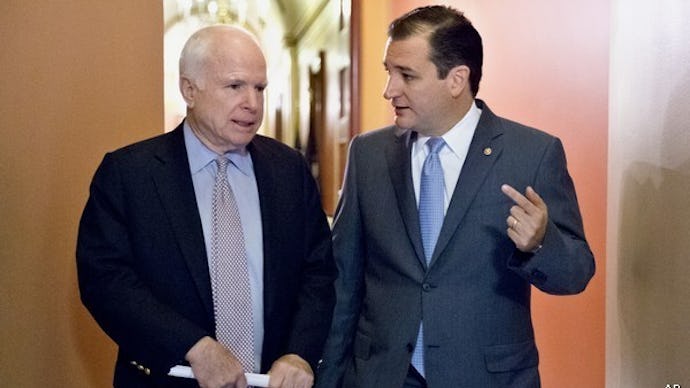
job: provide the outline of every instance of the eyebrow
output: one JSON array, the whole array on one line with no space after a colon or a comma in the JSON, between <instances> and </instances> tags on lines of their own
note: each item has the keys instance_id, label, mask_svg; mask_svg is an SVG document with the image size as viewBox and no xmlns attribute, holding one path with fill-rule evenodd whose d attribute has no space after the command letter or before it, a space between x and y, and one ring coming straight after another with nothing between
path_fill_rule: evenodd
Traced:
<instances>
[{"instance_id":1,"label":"eyebrow","mask_svg":"<svg viewBox=\"0 0 690 388\"><path fill-rule=\"evenodd\" d=\"M253 82L253 81L241 76L236 76L228 76L226 77L222 76L218 78L221 83L235 83L243 85L247 85L256 86L266 87L269 81L265 80L258 82Z\"/></svg>"},{"instance_id":2,"label":"eyebrow","mask_svg":"<svg viewBox=\"0 0 690 388\"><path fill-rule=\"evenodd\" d=\"M394 69L407 72L416 72L414 69L406 66L394 65L396 66L392 66ZM384 61L383 65L386 70L389 70L389 67Z\"/></svg>"}]
</instances>

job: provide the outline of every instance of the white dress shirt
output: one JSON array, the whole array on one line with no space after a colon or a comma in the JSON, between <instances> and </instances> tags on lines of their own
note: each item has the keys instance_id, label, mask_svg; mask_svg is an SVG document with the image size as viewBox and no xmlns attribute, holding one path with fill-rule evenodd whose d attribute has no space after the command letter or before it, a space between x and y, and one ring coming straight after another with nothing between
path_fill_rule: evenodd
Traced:
<instances>
[{"instance_id":1,"label":"white dress shirt","mask_svg":"<svg viewBox=\"0 0 690 388\"><path fill-rule=\"evenodd\" d=\"M446 212L458 181L458 179L468 152L473 136L482 112L474 102L463 118L448 131L442 137L446 144L439 152L439 156L444 174L445 193L444 198L444 208ZM417 205L419 206L421 173L425 159L429 152L428 147L424 146L430 137L419 134L412 147L411 163L413 183Z\"/></svg>"}]
</instances>

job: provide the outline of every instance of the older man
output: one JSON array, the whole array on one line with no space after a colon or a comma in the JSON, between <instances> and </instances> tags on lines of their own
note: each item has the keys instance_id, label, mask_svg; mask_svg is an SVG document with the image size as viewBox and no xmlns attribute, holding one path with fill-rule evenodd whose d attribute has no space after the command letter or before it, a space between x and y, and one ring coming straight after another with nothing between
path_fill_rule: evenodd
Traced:
<instances>
[{"instance_id":1,"label":"older man","mask_svg":"<svg viewBox=\"0 0 690 388\"><path fill-rule=\"evenodd\" d=\"M180 60L180 90L188 106L186 120L172 132L107 153L95 175L79 229L77 259L81 299L103 329L119 346L113 385L122 387L185 386L198 384L205 387L246 387L244 372L269 372L272 386L310 387L330 322L334 296L332 285L334 277L329 230L314 180L299 153L274 140L256 134L263 118L264 90L267 84L265 59L254 37L242 28L215 25L196 32L185 45ZM188 362L198 381L166 376L172 365Z\"/></svg>"}]
</instances>

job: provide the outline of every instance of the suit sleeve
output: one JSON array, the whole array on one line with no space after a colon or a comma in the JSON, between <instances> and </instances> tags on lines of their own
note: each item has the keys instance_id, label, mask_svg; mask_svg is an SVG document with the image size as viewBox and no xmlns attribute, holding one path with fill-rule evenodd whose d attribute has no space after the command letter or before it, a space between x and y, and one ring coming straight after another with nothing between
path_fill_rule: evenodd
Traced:
<instances>
[{"instance_id":1,"label":"suit sleeve","mask_svg":"<svg viewBox=\"0 0 690 388\"><path fill-rule=\"evenodd\" d=\"M557 138L553 138L548 146L537 171L534 187L546 203L549 217L546 232L542 246L536 253L515 252L509 261L509 267L525 278L542 291L552 294L575 294L584 290L595 271L594 257L585 238L582 220L573 183L567 169L565 154L562 144Z\"/></svg>"},{"instance_id":2,"label":"suit sleeve","mask_svg":"<svg viewBox=\"0 0 690 388\"><path fill-rule=\"evenodd\" d=\"M359 211L357 188L357 137L351 142L348 161L341 197L337 208L335 221L333 229L333 242L334 256L338 273L336 281L336 303L330 333L326 343L322 362L317 373L316 387L339 387L342 383L342 377L352 355L352 346L362 302L363 292L364 250L362 230Z\"/></svg>"},{"instance_id":3,"label":"suit sleeve","mask_svg":"<svg viewBox=\"0 0 690 388\"><path fill-rule=\"evenodd\" d=\"M166 373L169 367L183 360L185 354L196 341L209 333L187 319L155 296L142 279L143 275L137 263L147 259L134 252L131 234L136 232L132 230L128 207L128 196L125 192L121 171L114 157L106 155L95 175L90 188L90 194L80 222L76 253L79 285L82 301L102 328L119 346L121 352L156 372Z\"/></svg>"},{"instance_id":4,"label":"suit sleeve","mask_svg":"<svg viewBox=\"0 0 690 388\"><path fill-rule=\"evenodd\" d=\"M323 347L330 325L335 297L333 287L335 272L332 256L331 232L321 204L320 197L315 181L305 163L300 157L302 164L305 211L304 249L305 255L302 262L297 307L293 321L290 339L288 346L288 352L298 354L308 361L315 372L322 353Z\"/></svg>"}]
</instances>

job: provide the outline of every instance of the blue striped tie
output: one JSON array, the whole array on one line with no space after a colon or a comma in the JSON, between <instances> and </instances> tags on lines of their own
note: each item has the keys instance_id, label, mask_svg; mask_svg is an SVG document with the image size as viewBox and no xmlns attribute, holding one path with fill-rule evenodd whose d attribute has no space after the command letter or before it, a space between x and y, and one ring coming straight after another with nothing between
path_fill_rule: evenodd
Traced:
<instances>
[{"instance_id":1,"label":"blue striped tie","mask_svg":"<svg viewBox=\"0 0 690 388\"><path fill-rule=\"evenodd\" d=\"M430 263L443 222L445 209L444 202L444 194L445 188L443 170L438 153L446 143L439 137L431 137L426 144L429 148L429 153L424 162L420 182L419 216L422 240L427 265ZM412 364L422 376L425 376L423 334L423 322L421 322L415 348L412 357Z\"/></svg>"}]
</instances>

